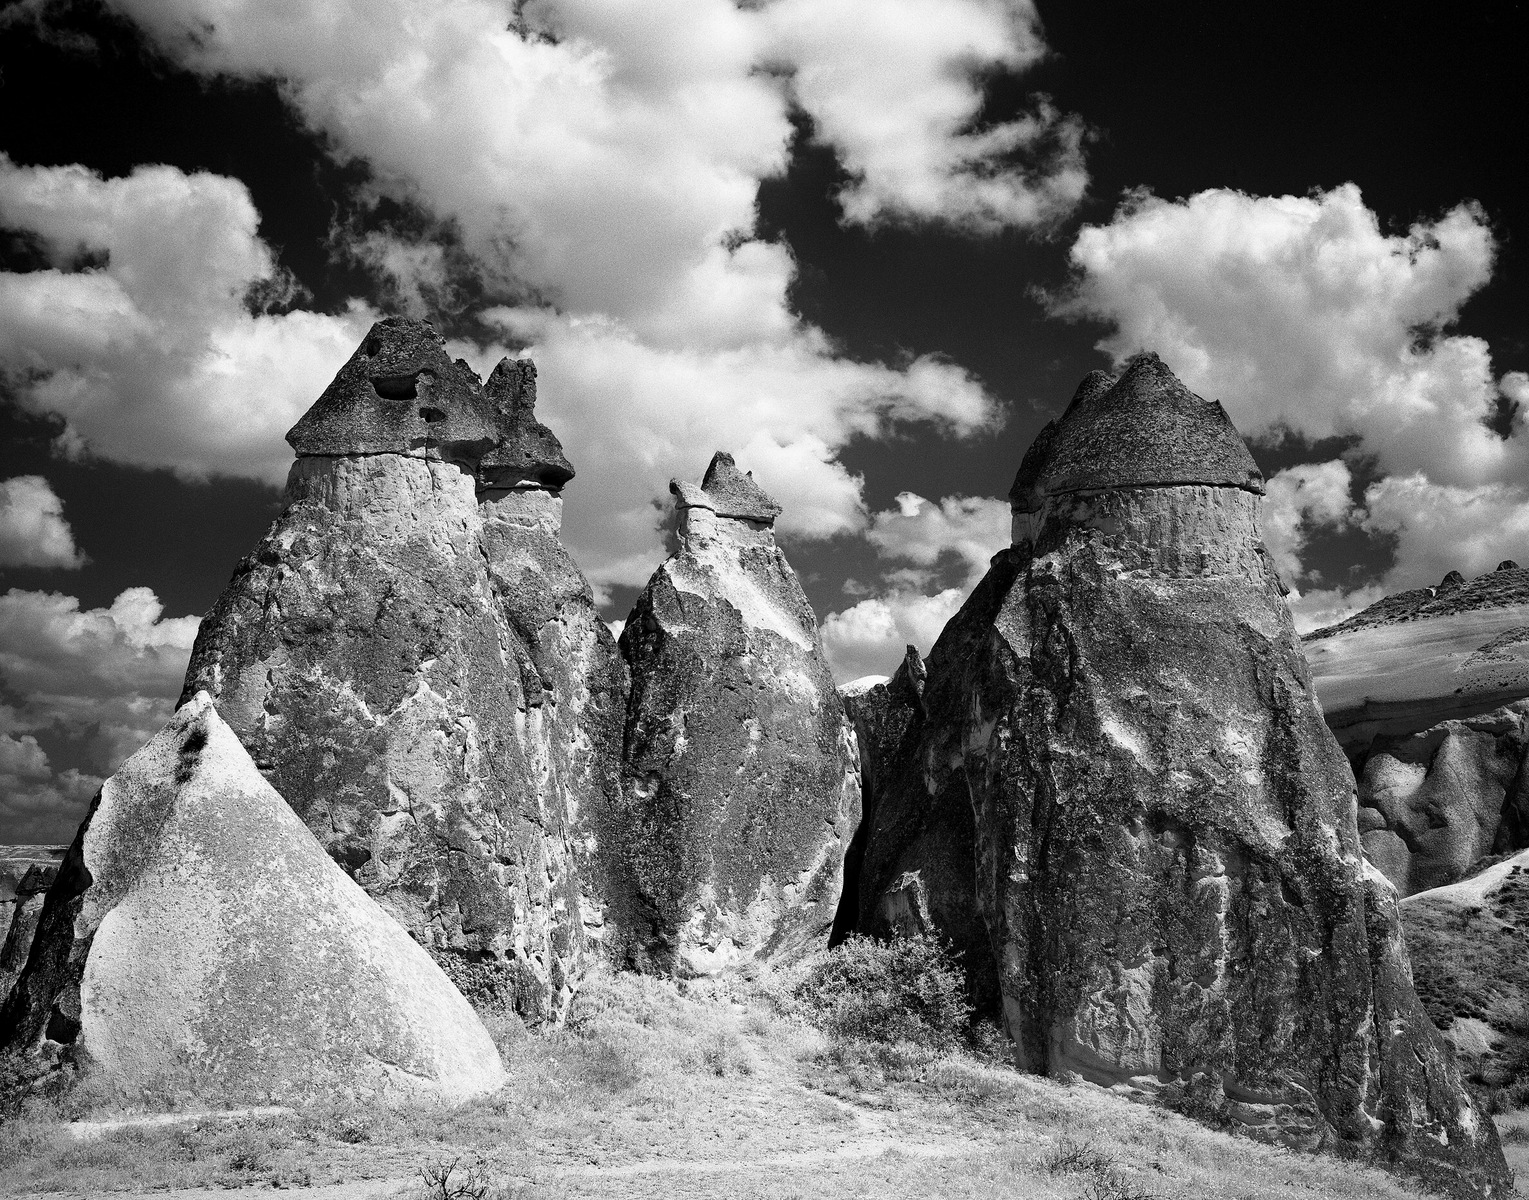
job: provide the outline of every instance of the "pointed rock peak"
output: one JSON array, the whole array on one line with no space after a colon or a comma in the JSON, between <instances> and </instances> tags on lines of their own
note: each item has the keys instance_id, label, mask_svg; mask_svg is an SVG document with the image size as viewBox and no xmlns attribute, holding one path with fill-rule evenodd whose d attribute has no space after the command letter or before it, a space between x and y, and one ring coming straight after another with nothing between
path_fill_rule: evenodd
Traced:
<instances>
[{"instance_id":1,"label":"pointed rock peak","mask_svg":"<svg viewBox=\"0 0 1529 1200\"><path fill-rule=\"evenodd\" d=\"M1142 353L1131 360L1119 380L1099 371L1084 378L1062 418L1042 431L1023 461L1010 497L1017 511L1036 511L1045 496L1085 490L1103 490L1144 486L1197 485L1235 487L1263 494L1263 476L1221 405L1194 395L1154 353Z\"/></svg>"},{"instance_id":2,"label":"pointed rock peak","mask_svg":"<svg viewBox=\"0 0 1529 1200\"><path fill-rule=\"evenodd\" d=\"M360 455L390 453L473 460L495 440L490 415L481 398L482 386L470 368L447 357L443 339L428 322L390 316L374 324L365 339L311 408L286 435L298 456Z\"/></svg>"},{"instance_id":3,"label":"pointed rock peak","mask_svg":"<svg viewBox=\"0 0 1529 1200\"><path fill-rule=\"evenodd\" d=\"M537 487L556 492L576 474L565 455L560 441L549 428L535 419L536 369L531 360L504 358L494 369L484 389L494 414L498 444L483 454L480 461L480 482L487 488Z\"/></svg>"},{"instance_id":4,"label":"pointed rock peak","mask_svg":"<svg viewBox=\"0 0 1529 1200\"><path fill-rule=\"evenodd\" d=\"M1455 569L1446 574L1435 589L1435 594L1442 594L1462 587L1466 582L1462 574Z\"/></svg>"},{"instance_id":5,"label":"pointed rock peak","mask_svg":"<svg viewBox=\"0 0 1529 1200\"><path fill-rule=\"evenodd\" d=\"M1520 565L1515 561L1511 559L1505 559L1496 566L1495 571L1518 570Z\"/></svg>"},{"instance_id":6,"label":"pointed rock peak","mask_svg":"<svg viewBox=\"0 0 1529 1200\"><path fill-rule=\"evenodd\" d=\"M720 450L714 455L700 486L678 480L671 480L670 490L677 497L680 508L696 507L713 509L718 515L772 524L782 509L753 479L751 474L738 469L731 454Z\"/></svg>"},{"instance_id":7,"label":"pointed rock peak","mask_svg":"<svg viewBox=\"0 0 1529 1200\"><path fill-rule=\"evenodd\" d=\"M905 657L888 683L888 692L894 696L906 694L916 703L922 697L927 677L927 671L925 663L916 647L910 644L906 646Z\"/></svg>"}]
</instances>

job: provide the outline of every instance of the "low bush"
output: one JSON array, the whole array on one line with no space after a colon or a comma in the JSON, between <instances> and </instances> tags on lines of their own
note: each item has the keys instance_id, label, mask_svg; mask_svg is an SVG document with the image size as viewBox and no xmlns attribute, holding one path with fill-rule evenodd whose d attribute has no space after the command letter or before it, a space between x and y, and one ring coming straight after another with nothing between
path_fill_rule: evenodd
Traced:
<instances>
[{"instance_id":1,"label":"low bush","mask_svg":"<svg viewBox=\"0 0 1529 1200\"><path fill-rule=\"evenodd\" d=\"M969 1030L972 1009L955 955L932 937L914 937L882 941L855 935L828 953L796 987L796 996L807 1005L825 1031L836 1038L894 1044L908 1044L938 1050L954 1049Z\"/></svg>"}]
</instances>

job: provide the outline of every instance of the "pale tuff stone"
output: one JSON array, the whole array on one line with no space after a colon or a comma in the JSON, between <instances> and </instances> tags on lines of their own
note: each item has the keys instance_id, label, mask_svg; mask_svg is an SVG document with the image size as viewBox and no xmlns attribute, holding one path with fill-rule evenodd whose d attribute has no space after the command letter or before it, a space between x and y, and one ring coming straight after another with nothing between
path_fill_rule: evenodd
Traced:
<instances>
[{"instance_id":1,"label":"pale tuff stone","mask_svg":"<svg viewBox=\"0 0 1529 1200\"><path fill-rule=\"evenodd\" d=\"M0 1020L8 1050L67 1051L123 1096L210 1102L247 1102L349 1097L396 1102L424 1098L458 1101L492 1092L506 1080L496 1048L471 1007L421 947L331 861L279 794L265 781L204 692L184 704L166 727L104 784L51 890L29 961Z\"/></svg>"},{"instance_id":2,"label":"pale tuff stone","mask_svg":"<svg viewBox=\"0 0 1529 1200\"><path fill-rule=\"evenodd\" d=\"M439 337L422 322L381 321L290 439L300 452L289 477L285 509L203 622L191 658L185 695L206 688L260 767L337 861L421 941L477 1003L510 1004L528 1021L562 1020L603 920L603 895L588 863L617 787L625 675L610 632L597 617L588 585L559 541L560 487L573 474L553 434L534 420L534 370L528 363L502 362L485 389L464 365L445 363ZM453 400L443 409L466 433L415 446L408 414L393 414L395 380L416 369L433 371L437 399L450 382Z\"/></svg>"},{"instance_id":3,"label":"pale tuff stone","mask_svg":"<svg viewBox=\"0 0 1529 1200\"><path fill-rule=\"evenodd\" d=\"M1509 1178L1491 1122L1473 1106L1446 1046L1413 994L1393 887L1361 855L1353 777L1319 710L1277 579L1261 541L1258 471L1221 408L1191 395L1154 356L1140 356L1119 380L1089 379L1015 483L1016 537L955 621L948 669L931 654L923 701L929 720L950 730L925 735L924 760L964 788L975 815L976 902L990 933L1007 1024L1025 1069L1139 1091L1291 1146L1378 1152L1457 1195L1503 1194ZM935 704L936 675L949 670L949 698ZM1124 453L1112 459L1104 430L1114 430Z\"/></svg>"},{"instance_id":4,"label":"pale tuff stone","mask_svg":"<svg viewBox=\"0 0 1529 1200\"><path fill-rule=\"evenodd\" d=\"M1359 782L1360 828L1367 855L1405 895L1458 880L1484 857L1529 847L1529 796L1523 770L1529 753L1529 573L1506 561L1494 572L1465 583L1454 571L1438 586L1388 596L1345 622L1309 635L1303 646L1328 723L1347 753Z\"/></svg>"},{"instance_id":5,"label":"pale tuff stone","mask_svg":"<svg viewBox=\"0 0 1529 1200\"><path fill-rule=\"evenodd\" d=\"M617 841L605 843L625 876L630 902L623 957L642 969L709 976L756 959L785 959L827 944L839 900L845 851L859 814L859 778L853 730L844 716L825 662L814 615L770 528L778 507L724 454L716 455L701 486L675 483L677 552L652 577L625 624L620 643L633 680L626 725L626 788Z\"/></svg>"}]
</instances>

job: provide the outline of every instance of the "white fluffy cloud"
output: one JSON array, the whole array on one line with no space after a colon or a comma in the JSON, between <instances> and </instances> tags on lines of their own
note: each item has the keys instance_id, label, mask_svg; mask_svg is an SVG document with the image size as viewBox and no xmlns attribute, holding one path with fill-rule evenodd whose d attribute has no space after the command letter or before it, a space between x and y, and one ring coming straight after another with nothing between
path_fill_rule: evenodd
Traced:
<instances>
[{"instance_id":1,"label":"white fluffy cloud","mask_svg":"<svg viewBox=\"0 0 1529 1200\"><path fill-rule=\"evenodd\" d=\"M1352 474L1347 464L1340 459L1327 462L1303 464L1280 471L1266 482L1267 499L1264 511L1264 539L1276 566L1288 584L1294 584L1304 573L1300 555L1313 529L1319 527L1335 527L1350 523L1355 517L1355 507L1351 498Z\"/></svg>"},{"instance_id":2,"label":"white fluffy cloud","mask_svg":"<svg viewBox=\"0 0 1529 1200\"><path fill-rule=\"evenodd\" d=\"M1129 198L1108 225L1082 229L1073 248L1074 289L1052 303L1059 313L1104 319L1115 327L1100 347L1119 358L1140 349L1154 349L1197 392L1221 400L1245 436L1279 436L1284 429L1311 439L1357 434L1361 452L1375 457L1383 475L1424 478L1441 490L1430 493L1433 512L1481 487L1512 486L1529 472L1529 442L1520 416L1506 439L1487 426L1500 398L1529 390L1517 375L1494 380L1489 348L1481 339L1447 332L1466 300L1490 278L1496 248L1485 214L1469 202L1403 233L1386 233L1354 184L1304 197L1256 197L1221 189L1173 202L1142 194ZM1415 556L1408 515L1391 507L1372 525L1398 534L1400 554L1391 584L1423 583L1434 569ZM1286 543L1287 561L1300 545Z\"/></svg>"},{"instance_id":3,"label":"white fluffy cloud","mask_svg":"<svg viewBox=\"0 0 1529 1200\"><path fill-rule=\"evenodd\" d=\"M1406 564L1407 574L1395 582L1412 586L1437 583L1449 570L1457 570L1469 578L1492 570L1504 558L1529 566L1529 491L1524 486L1504 483L1463 486L1436 483L1420 473L1383 479L1367 488L1365 528L1396 537L1398 564Z\"/></svg>"},{"instance_id":4,"label":"white fluffy cloud","mask_svg":"<svg viewBox=\"0 0 1529 1200\"><path fill-rule=\"evenodd\" d=\"M1010 543L1010 510L1006 502L984 497L946 497L934 502L910 492L899 494L896 508L873 514L866 535L882 558L897 564L884 573L885 594L862 600L845 611L828 614L820 629L831 667L840 682L872 674L890 674L911 644L927 655L947 622L987 570L993 554ZM956 566L962 571L962 585L931 591L943 567Z\"/></svg>"},{"instance_id":5,"label":"white fluffy cloud","mask_svg":"<svg viewBox=\"0 0 1529 1200\"><path fill-rule=\"evenodd\" d=\"M931 596L902 590L885 596L863 600L843 612L829 614L822 624L821 634L830 666L839 683L869 675L889 675L904 656L906 645L914 645L926 655L945 626L966 598L966 590L951 587Z\"/></svg>"},{"instance_id":6,"label":"white fluffy cloud","mask_svg":"<svg viewBox=\"0 0 1529 1200\"><path fill-rule=\"evenodd\" d=\"M72 829L100 778L108 774L158 730L173 711L199 621L196 617L165 618L158 598L148 588L131 588L121 593L108 608L82 610L77 599L61 594L13 589L0 597L0 672L9 702L0 705L0 732L8 741L0 751L0 821L60 822ZM36 735L45 731L64 738L79 748L80 762L66 770L58 771L38 744Z\"/></svg>"},{"instance_id":7,"label":"white fluffy cloud","mask_svg":"<svg viewBox=\"0 0 1529 1200\"><path fill-rule=\"evenodd\" d=\"M983 97L974 83L972 68L1023 70L1047 55L1035 8L1026 0L780 0L762 10L786 70L791 73L793 97L812 118L818 140L833 147L853 182L839 196L846 219L865 224L890 219L940 220L979 232L1044 223L1075 208L1088 183L1081 150L1083 127L1078 119L1061 117L1043 101L1027 116L986 128L974 128Z\"/></svg>"},{"instance_id":8,"label":"white fluffy cloud","mask_svg":"<svg viewBox=\"0 0 1529 1200\"><path fill-rule=\"evenodd\" d=\"M81 167L22 167L0 154L0 226L30 234L51 263L46 270L0 274L0 372L26 405L66 417L72 445L129 464L173 469L190 476L224 473L281 480L291 459L282 435L317 396L366 330L371 316L359 309L337 318L306 312L252 316L243 300L250 287L276 278L274 258L257 234L258 217L245 187L235 179L162 167L140 167L126 177L108 180Z\"/></svg>"},{"instance_id":9,"label":"white fluffy cloud","mask_svg":"<svg viewBox=\"0 0 1529 1200\"><path fill-rule=\"evenodd\" d=\"M71 528L63 515L62 503L44 477L32 475L17 477L0 482L0 567L13 566L76 569L86 561L77 549Z\"/></svg>"},{"instance_id":10,"label":"white fluffy cloud","mask_svg":"<svg viewBox=\"0 0 1529 1200\"><path fill-rule=\"evenodd\" d=\"M367 163L371 192L402 201L454 233L508 332L539 361L545 413L581 473L570 493L568 539L595 582L639 582L658 556L657 511L670 476L693 474L716 447L735 450L789 501L783 529L814 536L864 527L859 485L836 461L845 441L903 419L932 419L957 435L992 424L991 400L963 370L930 357L891 365L849 362L787 303L795 266L788 247L755 236L758 184L786 167L798 104L853 179L842 199L848 221L933 220L976 231L1043 224L1074 205L1084 187L1079 125L1038 102L1030 115L988 128L977 123L988 73L1023 70L1046 53L1029 0L784 0L739 6L730 0L349 1L327 6L246 0L110 0L178 64L207 76L278 79L295 112L343 159ZM160 261L153 285L197 343L170 356L182 369L170 388L145 349L163 336L136 277L121 277L115 249L104 272L53 272L7 278L48 312L44 330L0 354L46 376L31 402L63 412L98 452L138 463L179 455L183 470L276 474L286 457L278 435L351 350L360 322L301 314L250 319L236 305L242 288L271 267L238 184L159 170L139 185L194 193L194 209L218 220L170 222L207 239L172 272ZM401 297L418 305L450 283L446 260L428 239L374 231L355 238L357 257L395 276ZM210 417L176 401L249 394L255 382L282 395ZM62 213L52 237L81 240L91 217L76 204ZM77 329L121 330L92 343ZM0 314L25 299L0 295Z\"/></svg>"}]
</instances>

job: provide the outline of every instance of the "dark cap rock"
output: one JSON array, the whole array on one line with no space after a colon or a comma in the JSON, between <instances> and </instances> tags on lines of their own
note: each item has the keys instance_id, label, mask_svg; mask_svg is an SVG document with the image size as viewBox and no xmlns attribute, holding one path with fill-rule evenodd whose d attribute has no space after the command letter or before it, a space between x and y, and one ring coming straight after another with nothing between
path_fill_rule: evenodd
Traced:
<instances>
[{"instance_id":1,"label":"dark cap rock","mask_svg":"<svg viewBox=\"0 0 1529 1200\"><path fill-rule=\"evenodd\" d=\"M1515 560L1509 559L1504 559L1496 566L1495 571L1515 570L1519 569L1519 565Z\"/></svg>"},{"instance_id":2,"label":"dark cap rock","mask_svg":"<svg viewBox=\"0 0 1529 1200\"><path fill-rule=\"evenodd\" d=\"M482 386L467 364L448 359L442 338L428 322L391 316L375 323L359 347L310 409L287 434L287 440L300 457L394 453L473 461L497 440L491 412L481 398Z\"/></svg>"},{"instance_id":3,"label":"dark cap rock","mask_svg":"<svg viewBox=\"0 0 1529 1200\"><path fill-rule=\"evenodd\" d=\"M718 451L714 455L700 486L675 479L670 482L670 490L678 499L679 507L711 508L720 516L772 523L783 509L753 479L751 473L739 471L730 452Z\"/></svg>"},{"instance_id":4,"label":"dark cap rock","mask_svg":"<svg viewBox=\"0 0 1529 1200\"><path fill-rule=\"evenodd\" d=\"M495 417L497 444L483 454L479 462L480 480L484 487L497 488L535 486L556 492L575 475L574 469L565 456L560 441L549 428L535 419L536 368L530 360L504 358L495 368L483 390Z\"/></svg>"},{"instance_id":5,"label":"dark cap rock","mask_svg":"<svg viewBox=\"0 0 1529 1200\"><path fill-rule=\"evenodd\" d=\"M1045 497L1071 492L1151 486L1194 485L1236 487L1262 495L1263 476L1221 405L1193 394L1154 353L1134 357L1119 380L1102 371L1091 372L1081 383L1063 416L1043 429L1024 458L1010 494L1012 506L1020 512L1037 512Z\"/></svg>"}]
</instances>

